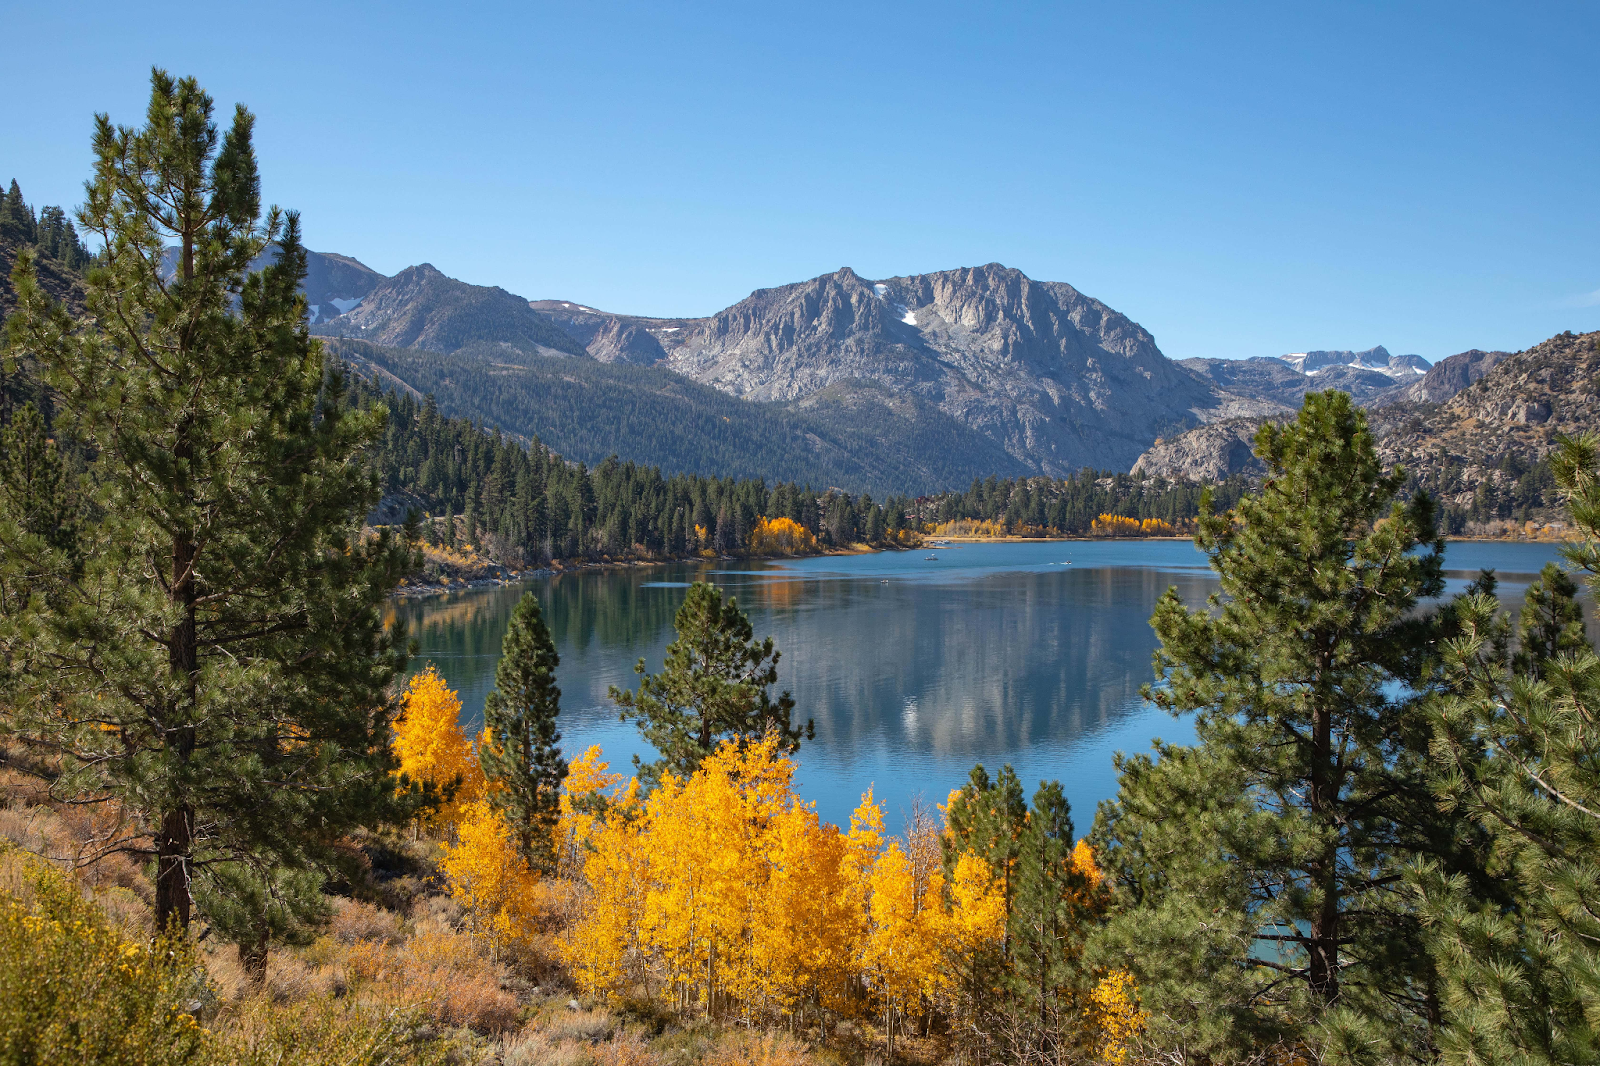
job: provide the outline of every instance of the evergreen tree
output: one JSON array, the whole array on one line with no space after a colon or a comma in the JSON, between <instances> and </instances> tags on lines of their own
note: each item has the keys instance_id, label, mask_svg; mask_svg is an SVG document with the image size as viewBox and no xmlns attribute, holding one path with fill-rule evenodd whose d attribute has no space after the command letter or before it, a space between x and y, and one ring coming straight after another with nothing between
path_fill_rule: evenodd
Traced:
<instances>
[{"instance_id":1,"label":"evergreen tree","mask_svg":"<svg viewBox=\"0 0 1600 1066\"><path fill-rule=\"evenodd\" d=\"M1573 654L1588 648L1582 609L1576 598L1578 590L1577 583L1555 563L1548 563L1526 592L1517 633L1518 648L1513 665L1515 673L1541 677L1545 664L1564 654Z\"/></svg>"},{"instance_id":2,"label":"evergreen tree","mask_svg":"<svg viewBox=\"0 0 1600 1066\"><path fill-rule=\"evenodd\" d=\"M559 748L560 734L556 729L560 692L554 681L559 659L548 627L543 620L536 595L526 592L514 611L502 645L502 656L496 670L496 687L486 698L484 712L488 741L480 750L480 762L491 785L489 800L502 812L516 836L520 853L530 869L552 874L556 866L555 838L561 785L569 770Z\"/></svg>"},{"instance_id":3,"label":"evergreen tree","mask_svg":"<svg viewBox=\"0 0 1600 1066\"><path fill-rule=\"evenodd\" d=\"M1049 1056L1059 1048L1076 1015L1070 987L1077 973L1076 956L1081 948L1079 909L1085 883L1072 864L1073 822L1059 782L1041 782L1017 842L1015 897L1008 922L1012 961L1009 978L1020 1017L1027 1018L1036 1050Z\"/></svg>"},{"instance_id":4,"label":"evergreen tree","mask_svg":"<svg viewBox=\"0 0 1600 1066\"><path fill-rule=\"evenodd\" d=\"M1507 624L1492 595L1476 594L1459 610L1459 636L1448 644L1447 659L1452 695L1438 704L1434 749L1441 767L1437 789L1448 813L1481 826L1490 838L1490 866L1496 877L1485 886L1432 861L1416 877L1440 961L1442 997L1449 1024L1440 1042L1447 1062L1482 1064L1600 1063L1600 882L1594 862L1600 846L1600 778L1595 758L1594 724L1600 703L1600 658L1585 637L1571 579L1548 567L1521 614L1521 646L1509 663L1505 654ZM1600 442L1587 435L1567 443L1551 465L1585 543L1566 552L1568 560L1587 572L1590 591L1600 591Z\"/></svg>"},{"instance_id":5,"label":"evergreen tree","mask_svg":"<svg viewBox=\"0 0 1600 1066\"><path fill-rule=\"evenodd\" d=\"M21 244L30 244L35 240L36 222L33 212L25 202L17 181L13 179L6 194L0 198L0 238Z\"/></svg>"},{"instance_id":6,"label":"evergreen tree","mask_svg":"<svg viewBox=\"0 0 1600 1066\"><path fill-rule=\"evenodd\" d=\"M118 127L98 115L94 137L96 166L78 222L104 240L106 251L86 279L86 320L77 323L39 289L28 252L14 270L19 306L7 323L12 350L35 358L58 401L57 430L90 454L88 520L76 532L79 568L62 588L0 619L0 654L9 664L6 728L59 769L58 789L116 803L127 824L99 846L153 859L157 925L188 925L193 881L254 871L327 871L338 863L341 838L353 827L400 816L388 746L390 684L404 659L381 620L386 594L415 562L406 545L386 535L361 538L362 517L378 495L363 452L383 433L383 412L351 410L339 375L324 377L321 351L308 335L299 284L306 268L296 215L261 211L250 114L241 106L220 139L209 98L195 82L154 71L145 127ZM45 548L19 526L9 500L0 506L0 565L8 579L39 564ZM248 266L275 243L277 262L253 274ZM167 244L178 247L171 276L162 265Z\"/></svg>"},{"instance_id":7,"label":"evergreen tree","mask_svg":"<svg viewBox=\"0 0 1600 1066\"><path fill-rule=\"evenodd\" d=\"M662 672L649 676L643 658L636 665L636 673L644 676L636 693L610 687L609 696L619 707L621 720L634 722L662 757L647 766L634 756L642 777L653 785L665 771L686 778L726 739L755 740L776 732L782 754L797 751L801 740L814 737L814 725L809 719L803 728L791 725L794 701L787 691L772 700L767 688L776 683L779 654L770 637L756 643L750 621L731 597L724 600L721 591L708 582L693 583L674 620L677 639L668 646Z\"/></svg>"},{"instance_id":8,"label":"evergreen tree","mask_svg":"<svg viewBox=\"0 0 1600 1066\"><path fill-rule=\"evenodd\" d=\"M236 945L238 959L247 976L259 985L265 978L271 944L302 946L309 945L333 913L332 903L324 891L325 877L316 870L251 865L242 862L218 865L207 877L194 882L195 901L223 939Z\"/></svg>"},{"instance_id":9,"label":"evergreen tree","mask_svg":"<svg viewBox=\"0 0 1600 1066\"><path fill-rule=\"evenodd\" d=\"M1231 511L1202 519L1196 539L1220 577L1221 593L1192 611L1169 589L1151 620L1161 641L1147 698L1174 714L1194 713L1198 747L1158 745L1153 757L1118 758L1121 779L1117 798L1102 805L1094 835L1097 856L1114 884L1117 911L1095 940L1094 962L1134 973L1157 1040L1188 1055L1235 1061L1276 1047L1344 1059L1428 1053L1437 1004L1429 993L1435 981L1415 911L1400 884L1402 870L1420 854L1452 859L1457 840L1426 789L1426 739L1415 697L1407 696L1434 627L1413 608L1442 590L1441 551L1428 498L1395 502L1405 474L1383 474L1364 415L1344 393L1309 394L1296 422L1261 429L1255 449L1269 468L1263 486Z\"/></svg>"}]
</instances>

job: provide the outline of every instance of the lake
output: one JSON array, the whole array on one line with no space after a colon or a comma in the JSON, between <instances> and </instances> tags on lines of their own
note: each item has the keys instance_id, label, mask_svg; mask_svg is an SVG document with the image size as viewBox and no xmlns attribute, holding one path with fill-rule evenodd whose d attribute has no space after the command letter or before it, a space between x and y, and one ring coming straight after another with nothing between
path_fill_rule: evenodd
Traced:
<instances>
[{"instance_id":1,"label":"lake","mask_svg":"<svg viewBox=\"0 0 1600 1066\"><path fill-rule=\"evenodd\" d=\"M1193 606L1217 588L1204 556L1189 541L1128 540L974 544L924 550L766 562L715 561L571 572L509 586L442 594L394 604L420 646L413 670L433 662L462 699L464 719L479 725L511 610L526 589L537 592L560 655L562 749L571 757L600 743L615 770L629 770L633 756L654 757L632 726L619 722L607 686L636 687L635 661L657 671L673 636L672 619L690 581L711 579L749 614L758 639L770 634L781 651L778 688L793 692L797 720L814 719L817 736L798 755L797 789L828 820L843 824L870 785L894 828L917 797L941 804L978 761L993 771L1009 761L1030 793L1042 777L1062 780L1079 834L1089 829L1097 802L1115 795L1114 752L1146 750L1153 739L1192 741L1192 728L1144 703L1138 689L1152 679L1151 656L1157 642L1148 622L1157 598L1171 585ZM1448 548L1449 592L1457 591L1484 566L1499 571L1503 598L1514 610L1527 583L1560 549L1553 543L1454 542Z\"/></svg>"}]
</instances>

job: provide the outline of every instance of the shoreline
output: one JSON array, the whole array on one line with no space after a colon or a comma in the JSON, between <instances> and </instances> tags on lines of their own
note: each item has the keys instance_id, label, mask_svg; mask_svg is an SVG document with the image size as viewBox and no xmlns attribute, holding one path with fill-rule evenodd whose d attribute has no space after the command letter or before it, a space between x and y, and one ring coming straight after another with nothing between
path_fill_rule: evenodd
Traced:
<instances>
[{"instance_id":1,"label":"shoreline","mask_svg":"<svg viewBox=\"0 0 1600 1066\"><path fill-rule=\"evenodd\" d=\"M404 584L389 592L389 598L408 599L495 587L504 587L532 579L582 571L666 566L677 563L729 561L776 562L786 560L870 554L888 551L909 551L985 543L1083 543L1157 541L1192 541L1192 536L1111 537L1069 536L1047 537L950 535L941 537L929 534L930 541L919 547L877 548L860 545L803 555L688 557L646 560L602 560L571 565L556 565L519 570L507 567L492 568L500 572L489 576L440 582L430 581ZM1514 536L1449 536L1442 539L1447 543L1531 543L1560 544L1573 542L1566 538Z\"/></svg>"},{"instance_id":2,"label":"shoreline","mask_svg":"<svg viewBox=\"0 0 1600 1066\"><path fill-rule=\"evenodd\" d=\"M884 551L910 551L914 548L877 548L861 545L854 545L844 549L832 549L804 555L734 556L728 555L710 557L702 556L644 560L640 559L614 560L610 558L564 566L558 561L549 566L520 570L502 566L489 568L499 572L490 576L444 581L414 581L410 578L389 593L389 598L409 599L491 587L503 587L539 577L549 577L585 570L602 570L665 566L677 563L735 561L775 561L878 553Z\"/></svg>"}]
</instances>

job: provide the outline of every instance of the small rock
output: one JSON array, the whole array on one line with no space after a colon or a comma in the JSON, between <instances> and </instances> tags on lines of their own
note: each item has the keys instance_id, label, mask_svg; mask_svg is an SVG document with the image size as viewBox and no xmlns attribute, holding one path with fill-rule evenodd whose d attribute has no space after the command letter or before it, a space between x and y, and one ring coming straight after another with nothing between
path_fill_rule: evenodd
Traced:
<instances>
[{"instance_id":1,"label":"small rock","mask_svg":"<svg viewBox=\"0 0 1600 1066\"><path fill-rule=\"evenodd\" d=\"M567 1008L568 1009L575 1012L581 1009L578 1001L574 999L568 1001Z\"/></svg>"}]
</instances>

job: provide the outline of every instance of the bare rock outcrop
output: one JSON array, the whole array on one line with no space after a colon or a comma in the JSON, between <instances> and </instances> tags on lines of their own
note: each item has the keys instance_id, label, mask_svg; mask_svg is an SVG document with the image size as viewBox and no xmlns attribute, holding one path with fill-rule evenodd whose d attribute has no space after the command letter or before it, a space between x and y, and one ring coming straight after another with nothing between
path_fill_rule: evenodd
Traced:
<instances>
[{"instance_id":1,"label":"bare rock outcrop","mask_svg":"<svg viewBox=\"0 0 1600 1066\"><path fill-rule=\"evenodd\" d=\"M1257 418L1242 418L1207 424L1174 436L1157 440L1133 465L1131 471L1135 476L1156 477L1200 483L1219 482L1238 474L1256 474L1264 471L1264 466L1253 454L1253 439L1264 420Z\"/></svg>"}]
</instances>

